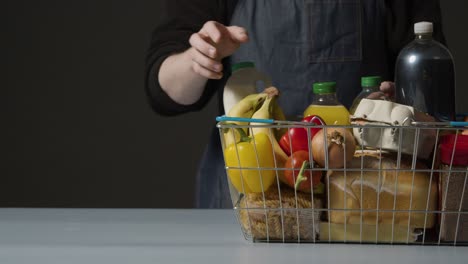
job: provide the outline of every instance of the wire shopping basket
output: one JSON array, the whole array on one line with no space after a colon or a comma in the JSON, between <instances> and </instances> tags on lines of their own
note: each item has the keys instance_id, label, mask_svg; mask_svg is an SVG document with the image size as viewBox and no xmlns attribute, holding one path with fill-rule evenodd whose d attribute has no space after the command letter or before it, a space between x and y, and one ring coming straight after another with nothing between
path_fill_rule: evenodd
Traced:
<instances>
[{"instance_id":1,"label":"wire shopping basket","mask_svg":"<svg viewBox=\"0 0 468 264\"><path fill-rule=\"evenodd\" d=\"M220 134L232 202L242 231L247 240L259 242L408 244L431 245L468 245L468 156L466 152L468 145L468 136L460 134L460 126L468 126L463 122L437 123L412 122L409 126L375 125L323 126L310 123L264 119L244 119L220 117L217 125ZM293 128L304 129L308 139L307 154L300 164L293 148L293 138L289 136L290 155L277 155L279 136ZM352 138L341 138L345 141L335 153L331 149L330 133L343 128ZM323 137L322 145L314 145L315 137ZM321 129L324 133L312 135Z\"/></svg>"}]
</instances>

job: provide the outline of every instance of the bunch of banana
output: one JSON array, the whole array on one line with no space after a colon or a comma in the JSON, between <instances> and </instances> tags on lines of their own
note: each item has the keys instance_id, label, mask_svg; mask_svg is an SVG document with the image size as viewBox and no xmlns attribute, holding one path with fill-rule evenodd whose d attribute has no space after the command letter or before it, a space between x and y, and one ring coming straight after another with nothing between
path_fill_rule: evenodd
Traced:
<instances>
[{"instance_id":1,"label":"bunch of banana","mask_svg":"<svg viewBox=\"0 0 468 264\"><path fill-rule=\"evenodd\" d=\"M247 96L236 104L229 112L226 116L234 117L251 118L266 119L285 120L285 116L282 110L277 103L277 99L279 95L278 89L274 87L270 87L265 89L262 93L254 94ZM245 128L245 132L249 135L254 135L262 132L268 135L270 139L274 153L277 167L283 166L288 157L278 144L278 139L285 133L284 129L276 129L266 126L264 127L253 127L249 129ZM234 129L229 129L224 132L224 142L225 146L235 143L239 140L239 133ZM248 125L246 122L229 122L239 125ZM265 125L267 124L251 123L251 125Z\"/></svg>"},{"instance_id":2,"label":"bunch of banana","mask_svg":"<svg viewBox=\"0 0 468 264\"><path fill-rule=\"evenodd\" d=\"M285 120L285 116L283 112L277 103L277 99L279 95L278 89L274 87L270 87L265 89L264 93L267 93L268 95L265 101L260 108L253 114L252 119L266 119ZM278 142L277 137L282 135L280 130L273 129L266 124L262 123L250 123L258 127L251 127L252 136L258 133L264 133L268 135L270 139L275 157L277 167L282 167L288 158L287 154L283 151Z\"/></svg>"},{"instance_id":3,"label":"bunch of banana","mask_svg":"<svg viewBox=\"0 0 468 264\"><path fill-rule=\"evenodd\" d=\"M240 101L232 107L227 116L232 117L251 118L253 115L260 107L267 98L267 93L259 93L257 94L252 94L247 96ZM225 147L239 141L240 136L236 129L228 129L224 131L224 143ZM245 122L235 122L233 121L228 124L233 124L241 126L246 126L249 124ZM249 131L247 127L242 129L248 134Z\"/></svg>"}]
</instances>

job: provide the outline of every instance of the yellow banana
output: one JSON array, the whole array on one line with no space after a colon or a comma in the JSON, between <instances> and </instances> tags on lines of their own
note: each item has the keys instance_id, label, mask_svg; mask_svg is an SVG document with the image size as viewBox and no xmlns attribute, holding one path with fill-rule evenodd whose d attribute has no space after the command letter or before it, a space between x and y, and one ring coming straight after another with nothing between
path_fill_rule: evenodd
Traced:
<instances>
[{"instance_id":1,"label":"yellow banana","mask_svg":"<svg viewBox=\"0 0 468 264\"><path fill-rule=\"evenodd\" d=\"M232 117L251 118L255 111L260 107L267 97L267 93L261 92L263 93L252 94L247 96L240 101L232 107L227 116ZM226 147L234 143L239 140L239 135L236 129L230 129L224 132L224 143ZM245 122L230 122L231 124L244 125L249 125ZM248 128L243 129L248 133Z\"/></svg>"},{"instance_id":2,"label":"yellow banana","mask_svg":"<svg viewBox=\"0 0 468 264\"><path fill-rule=\"evenodd\" d=\"M273 105L273 119L282 121L286 120L285 114L279 105L277 100L274 100ZM281 128L279 127L274 129L275 136L278 141L279 141L282 136L287 132L287 128L285 127Z\"/></svg>"},{"instance_id":3,"label":"yellow banana","mask_svg":"<svg viewBox=\"0 0 468 264\"><path fill-rule=\"evenodd\" d=\"M257 125L266 127L251 127L252 136L258 133L264 133L268 135L270 139L275 157L277 167L282 167L288 158L287 154L282 150L275 136L274 130L266 126L267 124L261 123L249 123L252 125ZM270 87L264 90L268 95L265 101L259 109L253 114L252 118L257 119L269 119L273 118L273 114L276 102L277 97L279 93L275 87Z\"/></svg>"}]
</instances>

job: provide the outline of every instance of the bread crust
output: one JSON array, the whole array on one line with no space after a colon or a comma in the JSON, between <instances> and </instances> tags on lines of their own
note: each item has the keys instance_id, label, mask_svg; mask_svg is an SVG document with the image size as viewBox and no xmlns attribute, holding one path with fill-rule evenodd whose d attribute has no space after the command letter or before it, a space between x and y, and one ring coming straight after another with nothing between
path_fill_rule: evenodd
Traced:
<instances>
[{"instance_id":1,"label":"bread crust","mask_svg":"<svg viewBox=\"0 0 468 264\"><path fill-rule=\"evenodd\" d=\"M432 180L428 171L417 171L429 169L420 163L413 165L411 158L406 157L401 159L401 164L397 165L396 158L385 155L367 153L353 158L351 168L360 169L362 164L363 171L337 171L328 173L326 181L330 207L329 215L331 223L340 223L359 224L361 220L361 209L363 209L362 216L362 222L369 225L384 224L393 224L401 226L410 226L414 228L432 228L435 223L435 214L425 212L437 210L437 174L433 173Z\"/></svg>"}]
</instances>

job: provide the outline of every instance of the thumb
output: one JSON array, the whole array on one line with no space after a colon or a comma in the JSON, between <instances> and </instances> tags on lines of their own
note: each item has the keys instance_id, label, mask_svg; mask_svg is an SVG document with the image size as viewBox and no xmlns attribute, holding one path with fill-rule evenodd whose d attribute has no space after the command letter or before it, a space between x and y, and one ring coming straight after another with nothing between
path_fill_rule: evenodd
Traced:
<instances>
[{"instance_id":1,"label":"thumb","mask_svg":"<svg viewBox=\"0 0 468 264\"><path fill-rule=\"evenodd\" d=\"M243 43L247 42L249 38L247 32L244 28L236 26L228 26L230 27L226 27L230 35L232 40L237 41L235 42Z\"/></svg>"},{"instance_id":2,"label":"thumb","mask_svg":"<svg viewBox=\"0 0 468 264\"><path fill-rule=\"evenodd\" d=\"M380 91L386 94L388 97L393 98L395 94L395 84L393 82L385 81L386 82L382 82L380 86Z\"/></svg>"}]
</instances>

